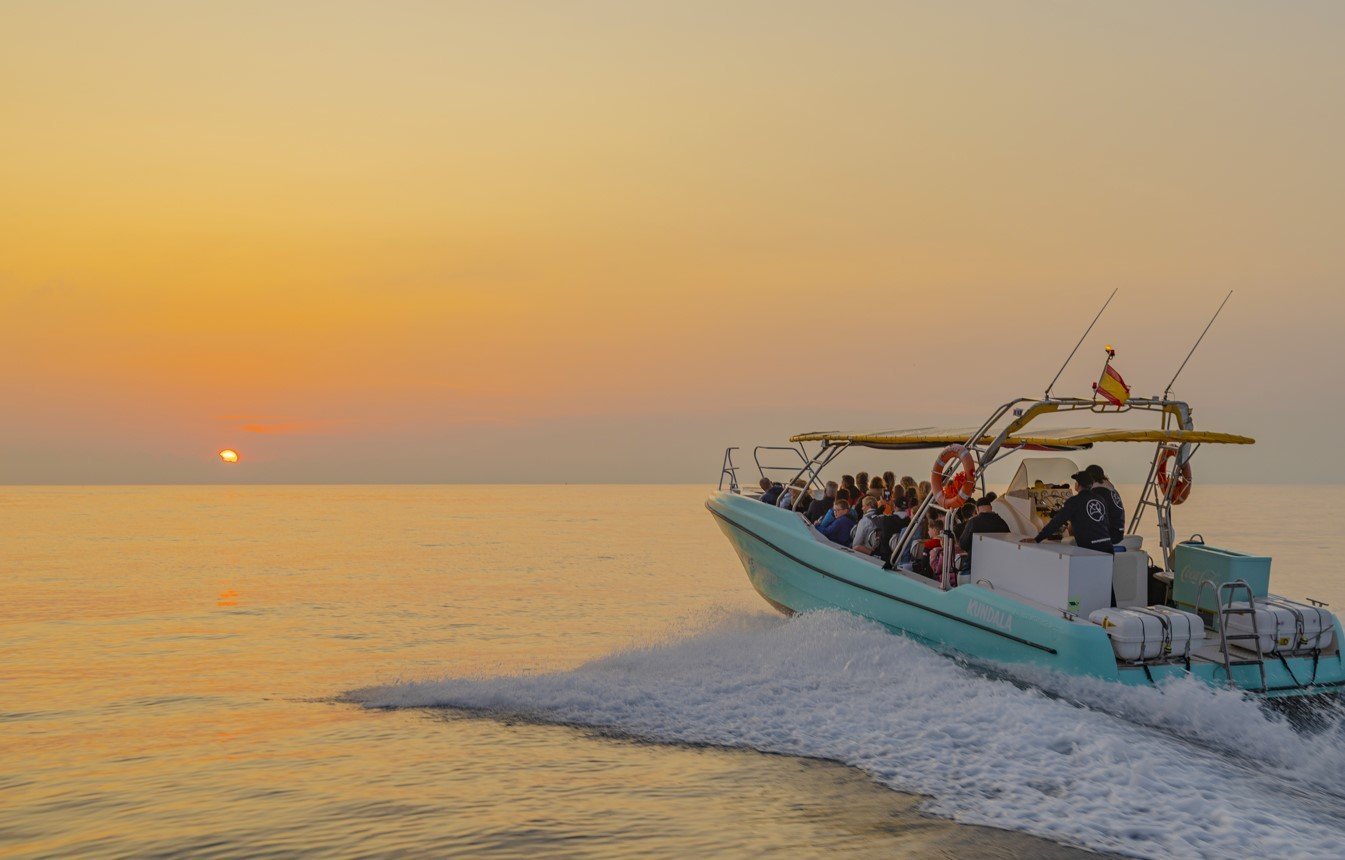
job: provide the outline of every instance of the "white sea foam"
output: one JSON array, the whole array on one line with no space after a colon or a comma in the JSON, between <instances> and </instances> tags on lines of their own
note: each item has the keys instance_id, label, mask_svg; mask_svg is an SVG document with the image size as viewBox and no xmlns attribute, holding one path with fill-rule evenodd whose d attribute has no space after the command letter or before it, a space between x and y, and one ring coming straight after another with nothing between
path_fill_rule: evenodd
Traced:
<instances>
[{"instance_id":1,"label":"white sea foam","mask_svg":"<svg viewBox=\"0 0 1345 860\"><path fill-rule=\"evenodd\" d=\"M929 811L961 821L1023 831L1091 848L1147 857L1250 856L1345 856L1345 738L1334 724L1309 734L1231 692L1188 681L1155 690L1045 677L1035 678L1051 693L976 672L852 616L827 612L785 620L766 615L737 615L686 638L627 650L566 672L543 675L449 679L359 690L350 697L370 707L457 707L602 728L663 741L717 744L842 761L897 789L927 794Z\"/></svg>"}]
</instances>

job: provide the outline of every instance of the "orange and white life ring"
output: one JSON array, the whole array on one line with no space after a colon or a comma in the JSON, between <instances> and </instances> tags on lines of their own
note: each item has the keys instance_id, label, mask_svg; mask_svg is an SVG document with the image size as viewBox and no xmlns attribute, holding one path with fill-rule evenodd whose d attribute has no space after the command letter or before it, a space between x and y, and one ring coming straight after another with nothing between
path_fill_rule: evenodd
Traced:
<instances>
[{"instance_id":1,"label":"orange and white life ring","mask_svg":"<svg viewBox=\"0 0 1345 860\"><path fill-rule=\"evenodd\" d=\"M960 444L953 444L944 449L936 460L931 473L931 488L936 501L944 510L955 510L972 499L975 488L975 465L970 451ZM945 481L945 468L955 460L960 460L961 468Z\"/></svg>"},{"instance_id":2,"label":"orange and white life ring","mask_svg":"<svg viewBox=\"0 0 1345 860\"><path fill-rule=\"evenodd\" d=\"M1165 497L1169 497L1169 484L1175 482L1170 492L1170 500L1172 504L1182 504L1189 496L1192 484L1192 472L1189 462L1182 463L1179 469L1173 470L1173 475L1169 474L1168 463L1177 453L1175 449L1169 448L1164 448L1158 459L1156 475L1158 486Z\"/></svg>"}]
</instances>

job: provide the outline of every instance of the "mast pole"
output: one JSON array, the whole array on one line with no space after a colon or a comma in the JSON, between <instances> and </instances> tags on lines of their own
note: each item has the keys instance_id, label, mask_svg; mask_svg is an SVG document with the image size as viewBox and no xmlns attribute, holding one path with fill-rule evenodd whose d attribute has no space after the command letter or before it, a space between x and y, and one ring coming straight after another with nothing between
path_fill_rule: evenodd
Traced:
<instances>
[{"instance_id":1,"label":"mast pole","mask_svg":"<svg viewBox=\"0 0 1345 860\"><path fill-rule=\"evenodd\" d=\"M1068 365L1092 329L1115 295L1119 288L1115 288L1097 314L1090 323L1081 337L1046 389L1044 399L1049 400L1052 388Z\"/></svg>"},{"instance_id":2,"label":"mast pole","mask_svg":"<svg viewBox=\"0 0 1345 860\"><path fill-rule=\"evenodd\" d=\"M1230 290L1193 346L1190 351L1177 370L1174 376L1165 389L1163 398L1165 401L1169 398L1172 387L1194 353L1232 295L1234 291Z\"/></svg>"}]
</instances>

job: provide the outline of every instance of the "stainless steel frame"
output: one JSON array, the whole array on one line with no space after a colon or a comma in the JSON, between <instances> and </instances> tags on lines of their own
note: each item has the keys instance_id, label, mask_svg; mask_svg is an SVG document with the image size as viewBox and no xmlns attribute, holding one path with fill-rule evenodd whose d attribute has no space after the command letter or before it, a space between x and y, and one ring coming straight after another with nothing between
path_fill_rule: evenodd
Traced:
<instances>
[{"instance_id":1,"label":"stainless steel frame","mask_svg":"<svg viewBox=\"0 0 1345 860\"><path fill-rule=\"evenodd\" d=\"M1113 414L1137 410L1161 413L1163 429L1193 430L1191 411L1187 403L1169 398L1130 398L1122 408L1101 404L1092 399L1048 397L1042 398L1025 397L1012 400L996 408L964 444L976 462L975 481L981 492L985 492L985 469L1018 450L1004 448L1007 439L1040 416L1079 411ZM1170 570L1175 542L1175 530L1171 520L1172 493L1177 481L1170 481L1166 493L1158 487L1158 460L1165 448L1177 451L1175 468L1179 469L1191 460L1199 445L1158 443L1141 496L1127 530L1133 534L1141 523L1144 511L1150 507L1155 508L1164 565ZM807 474L810 487L822 485L819 473L851 444L847 442L823 442L817 452L809 456L802 443L796 448L761 446L754 450L754 458L764 478L767 471L793 467L762 466L759 453L764 450L789 450L800 458L803 466L790 477L790 482ZM893 558L900 558L918 535L918 527L937 501L931 493L916 509L911 526L906 529L893 552ZM949 588L953 562L950 537L945 536L944 567L939 581L943 588ZM1013 415L986 444L981 443L1001 421ZM945 529L951 528L955 511L945 511ZM730 449L726 453L726 473L731 462ZM949 467L950 472L957 468L955 460Z\"/></svg>"}]
</instances>

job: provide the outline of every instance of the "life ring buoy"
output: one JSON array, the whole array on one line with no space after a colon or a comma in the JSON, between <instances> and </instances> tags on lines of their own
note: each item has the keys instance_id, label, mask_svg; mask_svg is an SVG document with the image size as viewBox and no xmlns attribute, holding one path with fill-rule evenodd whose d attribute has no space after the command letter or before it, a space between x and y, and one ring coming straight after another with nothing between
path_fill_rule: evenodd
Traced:
<instances>
[{"instance_id":1,"label":"life ring buoy","mask_svg":"<svg viewBox=\"0 0 1345 860\"><path fill-rule=\"evenodd\" d=\"M1182 504L1189 496L1192 484L1192 472L1189 462L1182 463L1179 469L1175 470L1173 474L1169 474L1168 463L1176 454L1176 450L1166 447L1158 458L1156 477L1159 488L1165 497L1169 497L1169 484L1175 482L1170 492L1170 500L1172 504Z\"/></svg>"},{"instance_id":2,"label":"life ring buoy","mask_svg":"<svg viewBox=\"0 0 1345 860\"><path fill-rule=\"evenodd\" d=\"M972 499L975 488L975 466L970 451L960 444L953 444L944 449L936 460L931 473L931 491L939 505L946 510L954 510ZM961 468L945 482L945 468L955 460L960 460Z\"/></svg>"}]
</instances>

